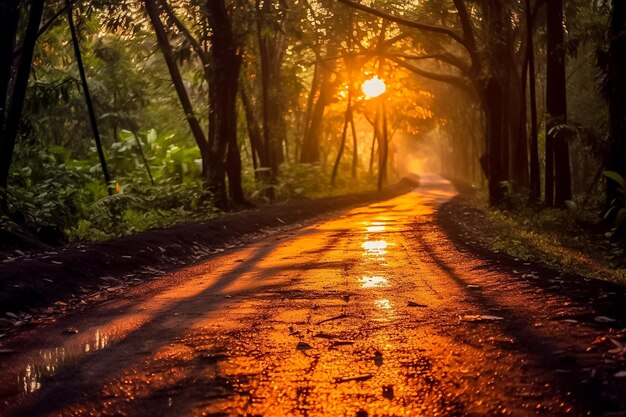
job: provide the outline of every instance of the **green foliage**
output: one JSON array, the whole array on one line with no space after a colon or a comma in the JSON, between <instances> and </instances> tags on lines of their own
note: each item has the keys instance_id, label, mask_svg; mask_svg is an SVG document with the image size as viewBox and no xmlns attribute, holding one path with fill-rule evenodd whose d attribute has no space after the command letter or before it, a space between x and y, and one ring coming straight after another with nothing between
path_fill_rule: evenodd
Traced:
<instances>
[{"instance_id":1,"label":"green foliage","mask_svg":"<svg viewBox=\"0 0 626 417\"><path fill-rule=\"evenodd\" d=\"M16 163L12 166L10 186L7 191L7 216L15 223L29 230L48 243L57 243L65 241L65 231L76 226L77 222L83 211L83 204L84 192L82 188L85 178L78 172L71 169L66 165L63 155L47 152L35 144L19 144L16 150Z\"/></svg>"},{"instance_id":2,"label":"green foliage","mask_svg":"<svg viewBox=\"0 0 626 417\"><path fill-rule=\"evenodd\" d=\"M612 171L604 171L603 174L609 181L612 181L619 186L615 190L615 196L610 202L604 214L605 221L610 221L612 224L612 230L606 234L611 237L621 237L624 233L624 228L626 225L626 199L624 189L625 180L619 173Z\"/></svg>"}]
</instances>

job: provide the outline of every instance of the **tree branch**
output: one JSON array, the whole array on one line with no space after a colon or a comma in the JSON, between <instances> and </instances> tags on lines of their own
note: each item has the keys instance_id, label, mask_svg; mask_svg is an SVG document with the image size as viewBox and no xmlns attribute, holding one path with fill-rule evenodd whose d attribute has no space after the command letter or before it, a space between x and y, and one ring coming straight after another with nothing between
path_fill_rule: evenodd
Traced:
<instances>
[{"instance_id":1,"label":"tree branch","mask_svg":"<svg viewBox=\"0 0 626 417\"><path fill-rule=\"evenodd\" d=\"M403 60L396 57L389 57L388 59L394 62L400 66L420 76L437 81L453 85L467 92L474 91L469 88L467 80L461 77L457 76L431 72L423 70L413 65L409 64Z\"/></svg>"},{"instance_id":2,"label":"tree branch","mask_svg":"<svg viewBox=\"0 0 626 417\"><path fill-rule=\"evenodd\" d=\"M355 2L350 0L336 0L339 2L356 9L375 16L394 22L400 25L424 31L441 34L449 37L464 47L464 48L469 50L464 39L451 29L443 27L425 24L413 21L403 18L395 16Z\"/></svg>"}]
</instances>

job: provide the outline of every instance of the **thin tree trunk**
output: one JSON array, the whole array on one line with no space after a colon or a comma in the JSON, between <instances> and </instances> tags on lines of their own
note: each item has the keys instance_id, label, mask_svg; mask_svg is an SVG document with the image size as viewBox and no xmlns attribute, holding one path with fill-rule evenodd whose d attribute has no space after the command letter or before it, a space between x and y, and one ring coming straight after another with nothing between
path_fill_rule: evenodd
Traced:
<instances>
[{"instance_id":1,"label":"thin tree trunk","mask_svg":"<svg viewBox=\"0 0 626 417\"><path fill-rule=\"evenodd\" d=\"M152 185L153 185L154 187L155 183L152 173L147 159L143 150L143 146L142 145L139 137L135 131L131 131L137 143L138 147L138 152L143 162L150 180Z\"/></svg>"},{"instance_id":2,"label":"thin tree trunk","mask_svg":"<svg viewBox=\"0 0 626 417\"><path fill-rule=\"evenodd\" d=\"M246 124L252 151L253 163L256 172L257 166L256 157L257 155L261 166L267 166L268 163L266 155L264 151L262 133L257 116L253 107L245 81L242 78L241 87L239 91L246 119Z\"/></svg>"},{"instance_id":3,"label":"thin tree trunk","mask_svg":"<svg viewBox=\"0 0 626 417\"><path fill-rule=\"evenodd\" d=\"M385 97L383 96L381 97L382 103L382 128L381 143L379 151L380 161L379 169L378 186L378 190L381 191L383 187L387 180L388 149L388 127L386 109Z\"/></svg>"},{"instance_id":4,"label":"thin tree trunk","mask_svg":"<svg viewBox=\"0 0 626 417\"><path fill-rule=\"evenodd\" d=\"M350 120L351 130L353 141L353 145L352 166L351 175L353 179L357 178L358 154L358 144L355 124L354 119L354 113L355 112L351 111L350 116Z\"/></svg>"},{"instance_id":5,"label":"thin tree trunk","mask_svg":"<svg viewBox=\"0 0 626 417\"><path fill-rule=\"evenodd\" d=\"M160 12L158 7L154 0L143 0L157 38L158 44L166 62L172 81L191 131L195 141L200 151L203 164L203 173L207 172L208 141L204 133L196 116L183 81L182 76L175 60L174 55L165 30L159 16Z\"/></svg>"},{"instance_id":6,"label":"thin tree trunk","mask_svg":"<svg viewBox=\"0 0 626 417\"><path fill-rule=\"evenodd\" d=\"M379 118L379 114L378 110L377 110L375 115L373 127L373 133L371 149L370 154L369 170L369 174L372 175L373 173L373 168L375 152L376 146L375 146L378 141L378 134L377 129Z\"/></svg>"},{"instance_id":7,"label":"thin tree trunk","mask_svg":"<svg viewBox=\"0 0 626 417\"><path fill-rule=\"evenodd\" d=\"M541 194L541 184L539 158L538 143L538 128L536 98L536 80L534 51L533 28L531 5L530 0L526 0L526 11L528 60L527 60L529 80L530 113L531 117L530 148L530 201L535 202L539 201Z\"/></svg>"},{"instance_id":8,"label":"thin tree trunk","mask_svg":"<svg viewBox=\"0 0 626 417\"><path fill-rule=\"evenodd\" d=\"M546 140L551 142L554 165L554 184L551 180L550 189L546 183L546 202L560 207L564 206L566 200L571 200L571 179L569 155L569 147L567 139L567 129L563 128L567 121L566 83L565 68L565 50L563 28L563 7L562 0L552 0L547 2L547 96L546 101L548 116ZM554 197L550 194L554 185ZM546 172L546 181L551 173Z\"/></svg>"},{"instance_id":9,"label":"thin tree trunk","mask_svg":"<svg viewBox=\"0 0 626 417\"><path fill-rule=\"evenodd\" d=\"M83 91L88 112L89 119L97 150L98 155L109 196L113 194L111 179L108 169L106 160L99 131L96 117L83 63L78 39L73 19L73 8L69 6L67 13L71 36L76 60L80 76ZM68 6L70 1L66 0Z\"/></svg>"},{"instance_id":10,"label":"thin tree trunk","mask_svg":"<svg viewBox=\"0 0 626 417\"><path fill-rule=\"evenodd\" d=\"M348 102L347 107L344 118L344 122L339 150L333 167L331 179L331 185L334 186L335 184L337 174L340 163L344 150L347 137L347 131L352 112L351 103L351 94L349 90L348 95Z\"/></svg>"}]
</instances>

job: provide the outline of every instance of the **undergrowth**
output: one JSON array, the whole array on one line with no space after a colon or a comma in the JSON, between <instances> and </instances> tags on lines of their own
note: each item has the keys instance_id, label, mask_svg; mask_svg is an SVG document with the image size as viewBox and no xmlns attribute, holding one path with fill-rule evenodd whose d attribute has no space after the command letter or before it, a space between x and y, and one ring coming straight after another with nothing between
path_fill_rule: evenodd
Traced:
<instances>
[{"instance_id":1,"label":"undergrowth","mask_svg":"<svg viewBox=\"0 0 626 417\"><path fill-rule=\"evenodd\" d=\"M470 200L471 204L480 209L485 214L482 234L487 236L492 250L506 253L514 257L527 261L537 261L565 272L626 284L626 261L624 257L624 244L610 239L609 235L597 224L601 216L599 210L572 204L569 209L558 209L535 206L531 207L525 204L513 204L503 208L488 208L484 198L477 197Z\"/></svg>"}]
</instances>

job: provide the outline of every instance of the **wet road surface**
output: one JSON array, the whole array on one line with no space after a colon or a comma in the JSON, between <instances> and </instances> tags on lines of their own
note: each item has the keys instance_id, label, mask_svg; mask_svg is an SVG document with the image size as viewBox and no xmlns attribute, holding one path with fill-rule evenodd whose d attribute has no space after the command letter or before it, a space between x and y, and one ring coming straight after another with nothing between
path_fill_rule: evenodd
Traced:
<instances>
[{"instance_id":1,"label":"wet road surface","mask_svg":"<svg viewBox=\"0 0 626 417\"><path fill-rule=\"evenodd\" d=\"M576 308L572 301L537 289L520 276L533 273L530 265L520 265L520 271L508 271L459 249L447 238L435 221L436 208L455 194L453 186L436 176L423 176L419 189L395 199L339 213L309 227L292 230L222 254L159 279L128 289L123 296L66 317L54 324L23 332L5 347L15 353L0 356L0 416L360 416L573 415L624 416L626 399L613 393L626 386L622 380L609 380L604 369L605 353L586 349L603 330L566 320L553 320L565 308Z\"/></svg>"}]
</instances>

